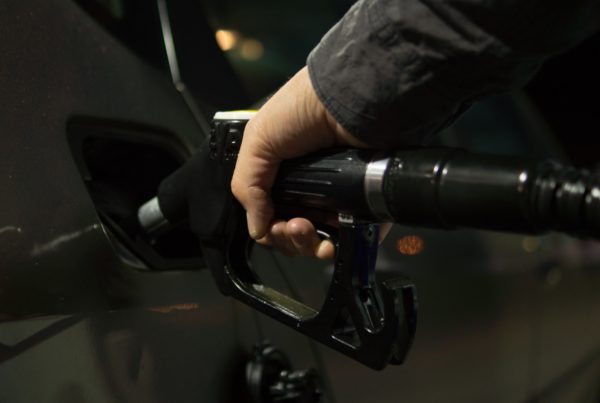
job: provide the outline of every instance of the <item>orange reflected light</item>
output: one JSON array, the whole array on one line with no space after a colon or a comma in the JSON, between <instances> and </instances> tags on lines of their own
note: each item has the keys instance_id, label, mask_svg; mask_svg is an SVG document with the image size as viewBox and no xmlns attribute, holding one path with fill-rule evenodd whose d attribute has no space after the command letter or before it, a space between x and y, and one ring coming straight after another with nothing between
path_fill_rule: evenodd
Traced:
<instances>
[{"instance_id":1,"label":"orange reflected light","mask_svg":"<svg viewBox=\"0 0 600 403\"><path fill-rule=\"evenodd\" d=\"M224 51L228 51L235 47L237 43L239 38L239 34L235 31L227 30L220 29L215 32L215 36L218 46Z\"/></svg>"},{"instance_id":2,"label":"orange reflected light","mask_svg":"<svg viewBox=\"0 0 600 403\"><path fill-rule=\"evenodd\" d=\"M407 235L397 240L396 245L398 252L404 255L416 255L422 252L424 248L424 242L422 238L418 236L414 235Z\"/></svg>"},{"instance_id":3,"label":"orange reflected light","mask_svg":"<svg viewBox=\"0 0 600 403\"><path fill-rule=\"evenodd\" d=\"M167 314L174 311L187 311L197 309L200 307L197 303L184 303L182 304L178 304L166 306L152 307L147 309L152 312Z\"/></svg>"}]
</instances>

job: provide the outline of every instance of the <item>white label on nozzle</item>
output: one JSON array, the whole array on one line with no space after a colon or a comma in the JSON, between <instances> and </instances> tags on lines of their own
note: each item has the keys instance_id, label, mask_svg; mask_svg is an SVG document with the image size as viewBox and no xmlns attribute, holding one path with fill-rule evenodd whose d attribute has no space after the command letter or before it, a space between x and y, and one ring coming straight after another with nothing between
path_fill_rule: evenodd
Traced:
<instances>
[{"instance_id":1,"label":"white label on nozzle","mask_svg":"<svg viewBox=\"0 0 600 403\"><path fill-rule=\"evenodd\" d=\"M249 120L256 114L257 110L239 110L235 111L220 111L216 113L213 118L215 120Z\"/></svg>"}]
</instances>

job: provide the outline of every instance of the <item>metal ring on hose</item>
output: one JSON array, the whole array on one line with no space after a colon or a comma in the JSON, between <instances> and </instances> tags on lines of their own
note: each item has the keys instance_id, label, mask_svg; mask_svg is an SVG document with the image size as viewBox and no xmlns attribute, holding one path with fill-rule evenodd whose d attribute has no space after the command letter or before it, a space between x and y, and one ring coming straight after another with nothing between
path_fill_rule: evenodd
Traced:
<instances>
[{"instance_id":1,"label":"metal ring on hose","mask_svg":"<svg viewBox=\"0 0 600 403\"><path fill-rule=\"evenodd\" d=\"M377 153L368 164L365 172L364 181L364 188L366 200L373 215L384 220L392 221L391 215L387 207L387 205L383 196L383 184L384 176L391 159L388 157L383 157L384 153Z\"/></svg>"}]
</instances>

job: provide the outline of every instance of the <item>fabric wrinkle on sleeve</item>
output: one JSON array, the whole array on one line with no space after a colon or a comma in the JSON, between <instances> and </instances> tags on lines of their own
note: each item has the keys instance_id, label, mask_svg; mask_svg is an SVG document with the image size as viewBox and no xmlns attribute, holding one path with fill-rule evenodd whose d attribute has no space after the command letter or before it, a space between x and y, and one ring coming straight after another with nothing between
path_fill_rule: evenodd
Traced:
<instances>
[{"instance_id":1,"label":"fabric wrinkle on sleeve","mask_svg":"<svg viewBox=\"0 0 600 403\"><path fill-rule=\"evenodd\" d=\"M354 136L374 146L417 144L449 124L480 97L522 85L531 77L547 57L577 43L600 26L600 2L579 0L576 5L566 6L558 0L520 2L516 0L385 0L373 1L359 0L327 34L309 56L307 61L310 77L318 97L337 121ZM550 34L548 29L564 18L564 25Z\"/></svg>"}]
</instances>

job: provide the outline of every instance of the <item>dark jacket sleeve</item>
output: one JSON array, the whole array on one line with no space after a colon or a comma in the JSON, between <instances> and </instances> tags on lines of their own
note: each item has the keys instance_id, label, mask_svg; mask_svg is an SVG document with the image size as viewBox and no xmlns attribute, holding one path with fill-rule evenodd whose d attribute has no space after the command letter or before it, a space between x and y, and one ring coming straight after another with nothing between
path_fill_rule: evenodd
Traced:
<instances>
[{"instance_id":1,"label":"dark jacket sleeve","mask_svg":"<svg viewBox=\"0 0 600 403\"><path fill-rule=\"evenodd\" d=\"M425 138L448 125L474 101L483 96L508 90L523 85L547 58L573 46L597 30L600 25L600 0L359 0L325 36L309 56L307 61L310 77L318 96L337 121L356 137L374 146L384 146L421 143Z\"/></svg>"}]
</instances>

